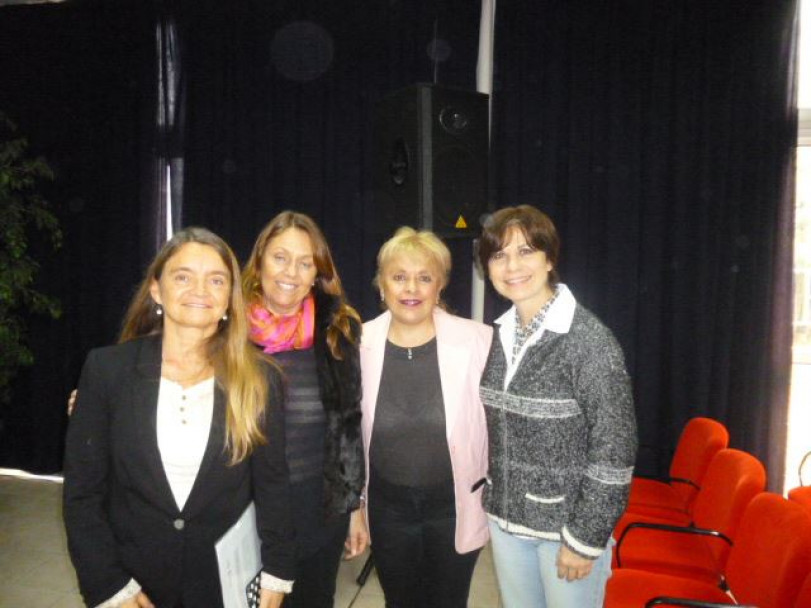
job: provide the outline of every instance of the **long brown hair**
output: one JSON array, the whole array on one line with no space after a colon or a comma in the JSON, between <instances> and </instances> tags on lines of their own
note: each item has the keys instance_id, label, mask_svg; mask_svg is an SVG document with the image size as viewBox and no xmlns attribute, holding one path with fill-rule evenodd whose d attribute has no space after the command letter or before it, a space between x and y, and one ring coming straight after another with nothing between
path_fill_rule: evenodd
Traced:
<instances>
[{"instance_id":1,"label":"long brown hair","mask_svg":"<svg viewBox=\"0 0 811 608\"><path fill-rule=\"evenodd\" d=\"M248 456L256 445L264 443L266 439L261 429L261 423L264 415L268 389L257 351L248 343L248 324L242 291L239 265L231 249L219 236L204 228L190 227L177 232L160 250L148 268L144 278L130 304L124 320L119 343L149 335L161 334L163 330L163 317L157 314L158 308L150 293L150 284L160 278L167 262L187 243L196 243L212 247L219 255L230 272L230 293L226 321L221 321L206 345L207 357L214 367L217 381L226 394L226 447L230 452L232 464L238 463Z\"/></svg>"},{"instance_id":2,"label":"long brown hair","mask_svg":"<svg viewBox=\"0 0 811 608\"><path fill-rule=\"evenodd\" d=\"M243 289L247 302L262 304L263 296L261 281L261 266L264 253L269 243L277 236L289 228L295 228L306 233L312 245L316 271L315 288L338 299L339 306L330 323L327 333L327 343L333 356L337 359L344 358L340 346L341 335L352 345L356 339L352 330L352 322L360 323L360 316L348 303L326 239L313 219L304 214L287 210L278 214L263 228L257 238L250 256L243 269Z\"/></svg>"}]
</instances>

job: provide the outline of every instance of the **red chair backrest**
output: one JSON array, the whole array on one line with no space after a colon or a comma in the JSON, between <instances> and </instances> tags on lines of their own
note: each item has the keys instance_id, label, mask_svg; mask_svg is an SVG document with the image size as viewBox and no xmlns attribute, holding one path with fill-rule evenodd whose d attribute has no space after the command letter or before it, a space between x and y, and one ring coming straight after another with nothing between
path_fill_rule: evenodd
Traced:
<instances>
[{"instance_id":1,"label":"red chair backrest","mask_svg":"<svg viewBox=\"0 0 811 608\"><path fill-rule=\"evenodd\" d=\"M811 572L806 577L803 585L800 590L798 597L795 601L794 608L811 608Z\"/></svg>"},{"instance_id":2,"label":"red chair backrest","mask_svg":"<svg viewBox=\"0 0 811 608\"><path fill-rule=\"evenodd\" d=\"M766 470L758 459L750 454L736 449L722 449L712 459L694 504L693 521L697 527L717 530L734 540L745 510L753 498L765 490L766 484ZM708 540L707 544L713 554L720 571L722 571L731 547L725 542L720 540Z\"/></svg>"},{"instance_id":3,"label":"red chair backrest","mask_svg":"<svg viewBox=\"0 0 811 608\"><path fill-rule=\"evenodd\" d=\"M793 606L806 576L811 570L811 518L804 508L776 494L763 492L754 498L746 510L728 560L726 572L728 584L738 603L756 605L760 608L784 608Z\"/></svg>"},{"instance_id":4,"label":"red chair backrest","mask_svg":"<svg viewBox=\"0 0 811 608\"><path fill-rule=\"evenodd\" d=\"M788 496L790 500L799 504L805 508L811 513L811 486L805 486L792 489L789 493Z\"/></svg>"},{"instance_id":5,"label":"red chair backrest","mask_svg":"<svg viewBox=\"0 0 811 608\"><path fill-rule=\"evenodd\" d=\"M720 450L727 447L729 440L729 433L723 424L713 419L701 417L695 417L688 421L683 430L676 448L669 471L670 477L690 480L700 486L703 482L706 471L714 455ZM687 484L676 483L673 488L682 496L687 506L695 496L695 489Z\"/></svg>"}]
</instances>

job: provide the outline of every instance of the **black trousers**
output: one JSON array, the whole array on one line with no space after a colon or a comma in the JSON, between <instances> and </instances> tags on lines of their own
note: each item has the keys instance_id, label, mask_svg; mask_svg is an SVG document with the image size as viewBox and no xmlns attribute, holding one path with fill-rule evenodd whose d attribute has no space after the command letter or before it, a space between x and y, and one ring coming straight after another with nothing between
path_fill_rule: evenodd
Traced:
<instances>
[{"instance_id":1,"label":"black trousers","mask_svg":"<svg viewBox=\"0 0 811 608\"><path fill-rule=\"evenodd\" d=\"M463 554L457 553L454 546L456 517L452 482L429 488L412 488L390 484L372 472L369 488L369 522L375 565L388 608L466 608L470 585L479 550Z\"/></svg>"},{"instance_id":2,"label":"black trousers","mask_svg":"<svg viewBox=\"0 0 811 608\"><path fill-rule=\"evenodd\" d=\"M336 585L336 579L347 534L347 517L341 517L341 523L330 525L331 536L315 550L305 555L298 557L296 565L296 576L292 593L286 596L283 603L285 608L333 608Z\"/></svg>"}]
</instances>

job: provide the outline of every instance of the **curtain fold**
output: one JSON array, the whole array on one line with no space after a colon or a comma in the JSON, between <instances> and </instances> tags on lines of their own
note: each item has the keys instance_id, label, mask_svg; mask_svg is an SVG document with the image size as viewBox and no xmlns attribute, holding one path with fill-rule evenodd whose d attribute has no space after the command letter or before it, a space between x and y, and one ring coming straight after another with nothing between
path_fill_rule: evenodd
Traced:
<instances>
[{"instance_id":1,"label":"curtain fold","mask_svg":"<svg viewBox=\"0 0 811 608\"><path fill-rule=\"evenodd\" d=\"M155 124L155 81L154 14L149 4L58 4L0 7L0 70L4 80L0 90L0 108L16 121L22 134L29 138L32 153L43 155L55 170L56 178L42 193L53 206L61 221L65 244L55 255L35 239L35 254L43 261L37 288L60 299L64 315L56 321L30 316L29 333L35 363L21 371L15 383L12 406L0 410L0 466L22 468L36 472L53 472L61 470L67 396L76 383L88 349L114 342L129 298L145 267L154 254L159 220L151 171Z\"/></svg>"},{"instance_id":2,"label":"curtain fold","mask_svg":"<svg viewBox=\"0 0 811 608\"><path fill-rule=\"evenodd\" d=\"M554 2L500 4L496 36L496 75L493 128L496 204L532 203L549 212L562 232L562 275L580 301L592 308L615 333L623 346L634 379L641 444L639 471L665 475L675 440L689 416L706 415L721 419L730 429L733 445L754 452L767 466L775 489L782 479L790 347L791 221L793 214L792 163L796 134L793 88L797 6L794 0L737 2Z\"/></svg>"},{"instance_id":3,"label":"curtain fold","mask_svg":"<svg viewBox=\"0 0 811 608\"><path fill-rule=\"evenodd\" d=\"M153 159L160 177L159 188L160 197L157 206L158 218L164 218L171 214L171 232L179 230L183 224L183 190L184 158L185 78L182 56L181 34L175 19L165 6L157 21L156 30L157 87L158 91L156 98L156 124L157 144ZM165 228L156 232L159 237L157 245L159 248L167 236Z\"/></svg>"}]
</instances>

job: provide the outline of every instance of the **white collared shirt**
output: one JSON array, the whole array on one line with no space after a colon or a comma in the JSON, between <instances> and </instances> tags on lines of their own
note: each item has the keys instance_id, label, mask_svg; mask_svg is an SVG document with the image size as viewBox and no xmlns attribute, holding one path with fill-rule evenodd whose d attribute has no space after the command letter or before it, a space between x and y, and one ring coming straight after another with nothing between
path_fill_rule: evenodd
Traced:
<instances>
[{"instance_id":1,"label":"white collared shirt","mask_svg":"<svg viewBox=\"0 0 811 608\"><path fill-rule=\"evenodd\" d=\"M528 348L539 341L547 329L556 333L568 333L571 326L576 306L576 301L573 295L565 284L558 284L559 294L548 311L542 324L523 345L514 361L512 356L516 325L516 309L514 305L494 321L499 327L499 336L506 360L506 371L504 379L504 391L508 387Z\"/></svg>"}]
</instances>

